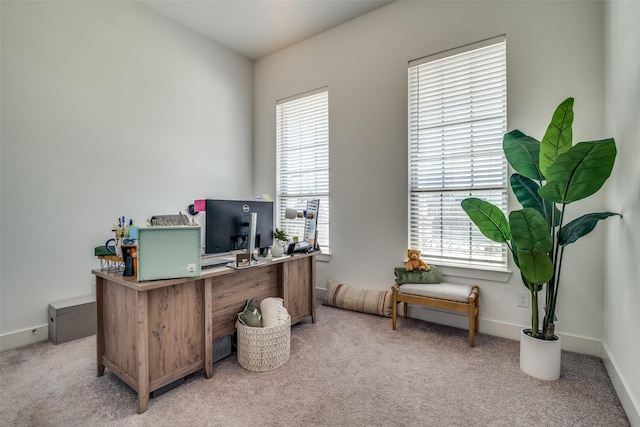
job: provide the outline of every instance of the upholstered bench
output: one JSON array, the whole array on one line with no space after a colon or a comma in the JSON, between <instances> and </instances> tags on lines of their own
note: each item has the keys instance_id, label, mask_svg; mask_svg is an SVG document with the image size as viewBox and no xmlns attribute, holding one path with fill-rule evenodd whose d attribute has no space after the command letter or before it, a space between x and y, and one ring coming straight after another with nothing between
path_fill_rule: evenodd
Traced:
<instances>
[{"instance_id":1,"label":"upholstered bench","mask_svg":"<svg viewBox=\"0 0 640 427\"><path fill-rule=\"evenodd\" d=\"M407 283L401 284L395 283L392 287L392 324L393 330L396 330L397 309L397 304L401 302L404 304L404 316L405 320L407 316L407 308L408 304L414 304L465 313L467 313L469 318L469 346L473 348L475 332L478 328L478 294L479 290L478 286L455 284L440 282L442 283Z\"/></svg>"}]
</instances>

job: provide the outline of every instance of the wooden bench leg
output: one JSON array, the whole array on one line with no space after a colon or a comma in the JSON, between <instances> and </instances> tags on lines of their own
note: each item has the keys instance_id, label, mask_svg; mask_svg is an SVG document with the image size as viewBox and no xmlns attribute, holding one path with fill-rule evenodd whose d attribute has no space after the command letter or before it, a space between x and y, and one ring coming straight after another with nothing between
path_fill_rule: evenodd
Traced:
<instances>
[{"instance_id":1,"label":"wooden bench leg","mask_svg":"<svg viewBox=\"0 0 640 427\"><path fill-rule=\"evenodd\" d=\"M478 329L479 313L479 301L478 297L479 289L477 286L474 286L468 302L469 302L469 346L474 348L474 341L475 333Z\"/></svg>"}]
</instances>

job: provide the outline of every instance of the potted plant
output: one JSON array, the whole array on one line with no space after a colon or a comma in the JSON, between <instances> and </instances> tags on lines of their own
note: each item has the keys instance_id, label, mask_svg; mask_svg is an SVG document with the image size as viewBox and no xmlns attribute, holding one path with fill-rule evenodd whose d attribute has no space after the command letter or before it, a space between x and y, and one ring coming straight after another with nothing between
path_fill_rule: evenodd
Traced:
<instances>
[{"instance_id":1,"label":"potted plant","mask_svg":"<svg viewBox=\"0 0 640 427\"><path fill-rule=\"evenodd\" d=\"M284 254L283 242L284 243L288 241L288 237L287 233L283 230L276 228L274 232L273 231L273 236L276 241L271 250L272 256L279 257Z\"/></svg>"},{"instance_id":2,"label":"potted plant","mask_svg":"<svg viewBox=\"0 0 640 427\"><path fill-rule=\"evenodd\" d=\"M475 198L468 198L462 201L462 207L473 222L485 236L496 242L505 243L511 252L515 264L520 270L523 284L529 290L531 297L531 328L522 332L537 341L542 342L556 341L557 367L553 367L550 373L537 374L533 371L538 367L522 366L531 362L547 360L542 356L523 355L523 345L521 340L521 369L530 375L541 377L546 375L553 379L559 378L560 355L559 337L555 333L556 309L560 285L562 261L565 248L593 230L599 221L618 214L610 212L588 213L565 224L566 209L569 204L593 195L601 188L611 173L617 152L613 138L572 144L573 98L568 98L557 107L541 142L517 130L504 134L503 147L507 161L516 172L510 177L510 185L523 209L510 211L508 220L500 209L485 201ZM544 316L540 329L538 294L545 285Z\"/></svg>"}]
</instances>

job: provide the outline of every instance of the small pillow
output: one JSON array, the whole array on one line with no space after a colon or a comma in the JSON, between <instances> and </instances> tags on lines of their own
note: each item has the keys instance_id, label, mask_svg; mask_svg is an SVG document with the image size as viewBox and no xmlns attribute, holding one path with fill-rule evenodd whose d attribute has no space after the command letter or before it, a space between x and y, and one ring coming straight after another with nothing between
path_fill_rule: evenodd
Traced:
<instances>
[{"instance_id":1,"label":"small pillow","mask_svg":"<svg viewBox=\"0 0 640 427\"><path fill-rule=\"evenodd\" d=\"M289 317L289 314L284 306L282 298L268 297L261 301L260 308L262 315L262 326L266 328L279 325L287 321Z\"/></svg>"},{"instance_id":2,"label":"small pillow","mask_svg":"<svg viewBox=\"0 0 640 427\"><path fill-rule=\"evenodd\" d=\"M430 269L426 271L422 270L417 270L407 271L405 267L396 267L395 270L396 283L400 285L407 283L417 283L436 284L441 282L442 275L437 266L430 265Z\"/></svg>"},{"instance_id":3,"label":"small pillow","mask_svg":"<svg viewBox=\"0 0 640 427\"><path fill-rule=\"evenodd\" d=\"M238 320L247 326L252 327L262 327L262 316L260 311L254 300L251 298L248 299L244 309L241 313L238 313Z\"/></svg>"}]
</instances>

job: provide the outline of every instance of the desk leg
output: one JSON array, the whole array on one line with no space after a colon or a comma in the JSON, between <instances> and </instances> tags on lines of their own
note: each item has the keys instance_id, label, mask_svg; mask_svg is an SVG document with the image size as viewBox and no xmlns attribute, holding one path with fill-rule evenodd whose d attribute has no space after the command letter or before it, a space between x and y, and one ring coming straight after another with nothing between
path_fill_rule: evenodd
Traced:
<instances>
[{"instance_id":1,"label":"desk leg","mask_svg":"<svg viewBox=\"0 0 640 427\"><path fill-rule=\"evenodd\" d=\"M204 349L204 365L206 378L211 378L213 374L213 362L214 358L213 349L213 307L212 284L212 279L209 278L204 280Z\"/></svg>"},{"instance_id":2,"label":"desk leg","mask_svg":"<svg viewBox=\"0 0 640 427\"><path fill-rule=\"evenodd\" d=\"M105 350L104 324L103 303L104 279L96 275L96 338L97 376L99 377L104 375L105 367L103 363L103 358Z\"/></svg>"},{"instance_id":3,"label":"desk leg","mask_svg":"<svg viewBox=\"0 0 640 427\"><path fill-rule=\"evenodd\" d=\"M136 352L137 356L138 376L137 380L138 398L138 413L142 413L146 411L149 399L150 388L149 381L149 360L148 349L149 345L148 340L148 293L138 291L136 294L137 303L136 318L137 329L136 336L137 347Z\"/></svg>"},{"instance_id":4,"label":"desk leg","mask_svg":"<svg viewBox=\"0 0 640 427\"><path fill-rule=\"evenodd\" d=\"M315 256L307 258L309 259L310 280L310 284L311 290L310 288L311 299L310 303L311 309L312 323L316 323L316 267Z\"/></svg>"}]
</instances>

